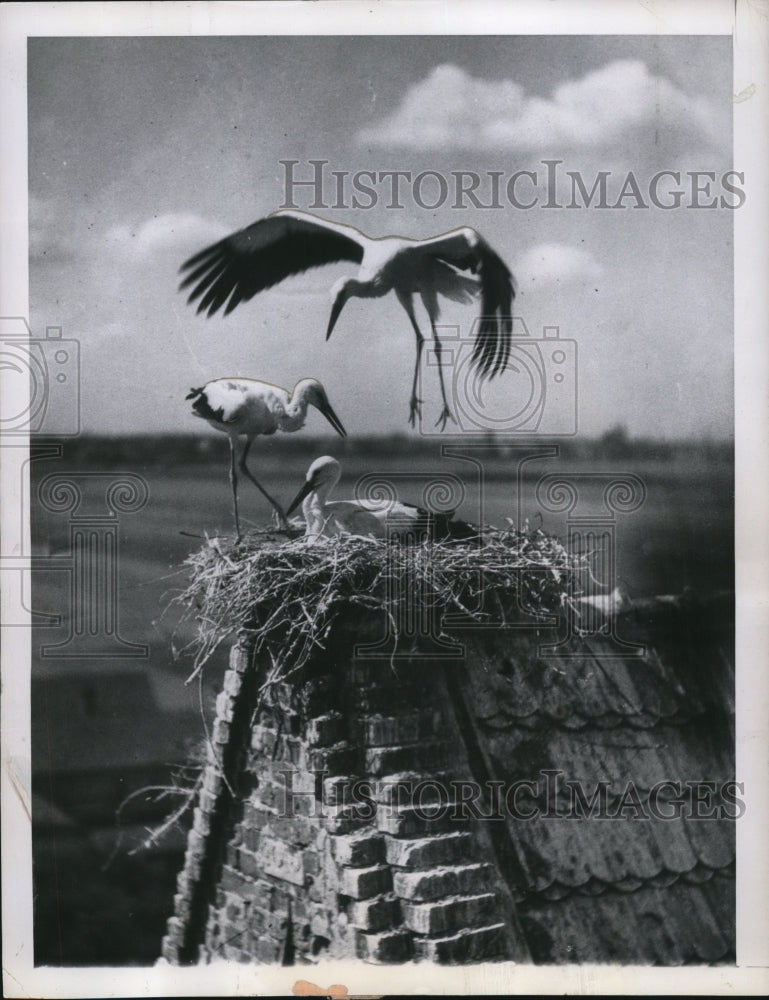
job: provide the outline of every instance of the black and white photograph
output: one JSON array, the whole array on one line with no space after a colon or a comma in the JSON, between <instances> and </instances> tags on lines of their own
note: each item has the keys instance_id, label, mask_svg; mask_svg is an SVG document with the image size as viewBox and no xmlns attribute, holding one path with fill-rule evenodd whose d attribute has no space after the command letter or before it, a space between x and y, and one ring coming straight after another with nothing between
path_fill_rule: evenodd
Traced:
<instances>
[{"instance_id":1,"label":"black and white photograph","mask_svg":"<svg viewBox=\"0 0 769 1000\"><path fill-rule=\"evenodd\" d=\"M767 5L756 2L298 2L7 4L0 10L2 163L0 167L0 445L2 504L3 973L6 996L371 995L386 993L766 993L769 981L767 746L767 226Z\"/></svg>"}]
</instances>

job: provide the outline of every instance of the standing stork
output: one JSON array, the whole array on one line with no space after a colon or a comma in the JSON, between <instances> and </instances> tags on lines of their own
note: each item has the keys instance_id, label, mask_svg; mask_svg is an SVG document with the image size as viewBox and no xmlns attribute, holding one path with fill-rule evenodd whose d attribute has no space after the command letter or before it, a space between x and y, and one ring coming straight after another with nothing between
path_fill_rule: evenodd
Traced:
<instances>
[{"instance_id":1,"label":"standing stork","mask_svg":"<svg viewBox=\"0 0 769 1000\"><path fill-rule=\"evenodd\" d=\"M421 401L417 395L418 373L424 338L415 317L413 299L419 293L429 317L435 345L443 404L437 423L444 429L448 419L454 419L448 405L441 362L441 344L434 326L439 316L439 294L458 302L469 302L480 290L481 312L471 361L480 378L492 377L504 369L511 350L512 304L515 293L512 275L503 261L473 228L463 227L423 241L397 236L370 238L351 226L331 222L302 211L279 210L197 253L182 265L181 272L187 272L180 289L193 286L187 302L199 301L197 311L212 316L222 307L227 316L238 304L291 276L325 264L346 260L360 265L357 277L342 277L332 288L333 302L325 339L329 338L344 305L350 297L379 298L394 290L414 329L417 347L411 396L409 421L413 427L417 415L421 416ZM468 270L477 278L459 273Z\"/></svg>"},{"instance_id":2,"label":"standing stork","mask_svg":"<svg viewBox=\"0 0 769 1000\"><path fill-rule=\"evenodd\" d=\"M273 434L277 431L294 432L304 427L309 404L321 412L340 436L346 437L345 429L331 406L324 388L319 381L309 378L299 380L291 393L281 387L265 382L247 378L220 378L209 381L201 388L192 388L186 399L193 399L193 415L205 419L213 428L228 434L230 445L230 475L237 540L241 538L238 510L236 455L238 437L246 438L237 467L256 487L274 508L281 529L288 529L287 519L283 510L251 473L246 464L247 455L256 436Z\"/></svg>"}]
</instances>

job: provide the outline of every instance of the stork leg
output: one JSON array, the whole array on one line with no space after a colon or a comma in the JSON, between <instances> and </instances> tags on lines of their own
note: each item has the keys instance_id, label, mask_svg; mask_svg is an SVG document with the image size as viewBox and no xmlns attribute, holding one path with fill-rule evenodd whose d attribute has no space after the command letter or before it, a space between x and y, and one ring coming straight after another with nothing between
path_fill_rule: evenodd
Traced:
<instances>
[{"instance_id":1,"label":"stork leg","mask_svg":"<svg viewBox=\"0 0 769 1000\"><path fill-rule=\"evenodd\" d=\"M411 297L405 294L400 294L396 293L409 318L416 337L416 355L411 395L409 423L414 428L417 415L421 420L421 409L422 401L417 395L418 374L424 342L424 338L417 323L413 309Z\"/></svg>"},{"instance_id":2,"label":"stork leg","mask_svg":"<svg viewBox=\"0 0 769 1000\"><path fill-rule=\"evenodd\" d=\"M246 459L252 443L252 439L247 439L246 443L241 454L241 458L239 464L239 468L251 481L267 500L273 508L277 516L279 528L286 530L289 527L287 519L283 510L280 506L260 484L252 474L246 464Z\"/></svg>"},{"instance_id":3,"label":"stork leg","mask_svg":"<svg viewBox=\"0 0 769 1000\"><path fill-rule=\"evenodd\" d=\"M433 320L431 318L431 326L438 365L438 369L440 385L443 403L443 408L435 426L441 425L441 430L445 429L446 424L449 419L456 424L456 421L448 405L444 381L444 377L441 360L442 354L442 345L437 333Z\"/></svg>"},{"instance_id":4,"label":"stork leg","mask_svg":"<svg viewBox=\"0 0 769 1000\"><path fill-rule=\"evenodd\" d=\"M241 534L239 522L237 490L237 476L235 458L236 442L234 438L230 436L229 440L230 444L230 465L229 476L233 497L234 516L236 531L236 542L240 542L241 538Z\"/></svg>"}]
</instances>

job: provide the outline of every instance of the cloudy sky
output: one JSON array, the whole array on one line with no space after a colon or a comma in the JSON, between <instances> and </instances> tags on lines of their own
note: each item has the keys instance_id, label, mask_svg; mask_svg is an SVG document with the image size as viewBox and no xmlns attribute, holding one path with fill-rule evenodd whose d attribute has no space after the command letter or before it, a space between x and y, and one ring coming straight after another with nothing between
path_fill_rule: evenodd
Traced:
<instances>
[{"instance_id":1,"label":"cloudy sky","mask_svg":"<svg viewBox=\"0 0 769 1000\"><path fill-rule=\"evenodd\" d=\"M196 429L183 398L190 387L220 375L248 375L288 386L307 374L321 379L349 432L406 431L414 336L395 298L348 304L328 344L324 339L333 282L350 268L334 264L262 293L227 317L199 318L177 290L179 264L208 243L286 203L286 160L296 160L295 178L311 177L310 160L327 160L324 215L375 235L432 236L462 224L476 226L512 268L518 284L516 311L535 338L549 325L577 344L578 429L592 435L623 422L632 433L673 438L700 435L727 437L732 433L732 231L735 201L720 179L733 167L731 149L731 40L726 37L476 37L31 39L28 52L30 263L30 317L35 334L53 324L81 342L82 427L111 433ZM388 171L432 172L418 191L407 181L394 208L388 183L375 183L375 205L349 208L353 174ZM496 172L502 184L498 208L456 207L453 171L478 173L480 204L493 203L490 176ZM681 206L667 210L652 205L648 186L659 171L681 171ZM569 208L573 172L591 189L600 171L607 171L607 208ZM447 304L442 320L469 332L476 307ZM546 159L561 160L554 207L548 209ZM437 381L433 376L423 390L427 418L439 415ZM505 198L505 184L517 171L532 171L515 188L522 209ZM686 170L716 174L694 197ZM668 176L659 184L659 200L672 204L676 183ZM314 191L296 187L294 204L309 209ZM340 208L331 171L345 172ZM494 391L518 392L512 373ZM436 174L447 179L449 195L443 198ZM325 429L317 414L308 426Z\"/></svg>"}]
</instances>

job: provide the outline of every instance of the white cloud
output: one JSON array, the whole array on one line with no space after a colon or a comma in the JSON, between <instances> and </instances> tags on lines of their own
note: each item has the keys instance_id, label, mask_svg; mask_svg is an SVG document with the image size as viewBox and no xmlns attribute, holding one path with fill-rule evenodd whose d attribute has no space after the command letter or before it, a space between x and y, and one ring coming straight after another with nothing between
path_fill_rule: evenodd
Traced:
<instances>
[{"instance_id":1,"label":"white cloud","mask_svg":"<svg viewBox=\"0 0 769 1000\"><path fill-rule=\"evenodd\" d=\"M229 231L219 224L191 213L167 213L154 216L135 226L125 225L114 226L105 233L105 240L111 248L136 260L145 260L154 254L172 249L181 253L193 253L207 244L224 237Z\"/></svg>"},{"instance_id":2,"label":"white cloud","mask_svg":"<svg viewBox=\"0 0 769 1000\"><path fill-rule=\"evenodd\" d=\"M589 251L566 244L554 243L544 243L531 248L516 262L515 273L524 286L529 285L538 287L569 282L591 281L600 277L604 269Z\"/></svg>"},{"instance_id":3,"label":"white cloud","mask_svg":"<svg viewBox=\"0 0 769 1000\"><path fill-rule=\"evenodd\" d=\"M471 77L464 69L450 64L439 65L424 79L411 87L398 108L386 119L362 130L357 137L359 144L380 146L398 145L413 149L480 148L542 152L554 148L587 149L614 147L643 129L656 132L655 141L689 139L692 135L717 143L724 139L711 104L706 98L688 95L666 78L653 76L642 60L616 60L577 79L567 81L556 88L549 99L527 95L519 84L510 79L492 81Z\"/></svg>"}]
</instances>

